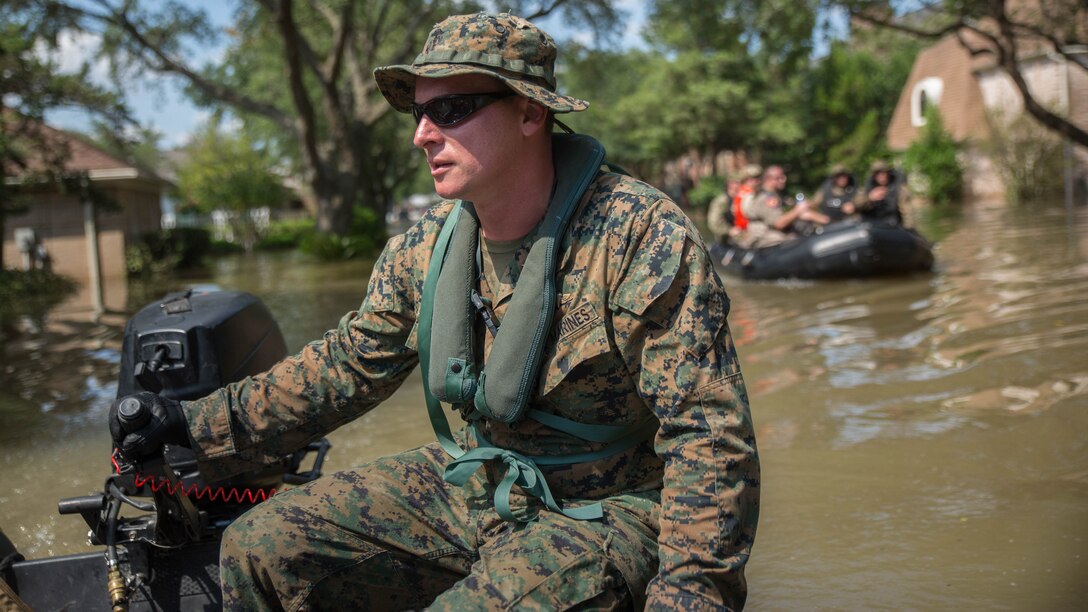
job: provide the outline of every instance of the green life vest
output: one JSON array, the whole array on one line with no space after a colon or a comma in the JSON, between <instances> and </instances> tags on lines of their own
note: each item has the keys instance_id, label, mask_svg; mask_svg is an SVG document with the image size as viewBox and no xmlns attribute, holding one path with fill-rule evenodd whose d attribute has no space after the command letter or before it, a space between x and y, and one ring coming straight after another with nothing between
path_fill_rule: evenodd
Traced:
<instances>
[{"instance_id":1,"label":"green life vest","mask_svg":"<svg viewBox=\"0 0 1088 612\"><path fill-rule=\"evenodd\" d=\"M515 515L508 503L514 483L542 500L548 508L576 519L599 519L603 515L600 503L564 510L552 496L540 467L595 461L627 449L648 438L658 427L653 417L638 423L620 426L585 424L530 408L543 361L557 300L557 274L562 242L578 204L604 163L604 150L599 142L582 134L553 135L553 154L556 170L556 186L543 221L531 247L506 313L495 335L486 368L477 367L474 342L479 301L475 283L478 276L479 227L471 202L456 202L437 240L425 281L419 319L418 344L429 417L441 446L454 458L443 476L451 484L462 485L485 463L496 461L507 465L507 472L494 495L495 508L505 520L531 521L531 517ZM600 451L568 455L527 456L492 445L476 425L484 418L511 424L527 417L583 440L608 444ZM479 446L466 452L454 439L441 402L472 408L466 412Z\"/></svg>"}]
</instances>

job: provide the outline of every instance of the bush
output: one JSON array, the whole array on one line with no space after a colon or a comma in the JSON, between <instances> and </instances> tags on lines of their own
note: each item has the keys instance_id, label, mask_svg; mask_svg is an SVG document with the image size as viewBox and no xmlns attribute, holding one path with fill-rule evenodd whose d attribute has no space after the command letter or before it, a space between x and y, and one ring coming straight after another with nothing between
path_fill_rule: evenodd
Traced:
<instances>
[{"instance_id":1,"label":"bush","mask_svg":"<svg viewBox=\"0 0 1088 612\"><path fill-rule=\"evenodd\" d=\"M290 249L299 247L306 236L313 234L314 230L314 220L310 218L279 220L271 222L256 244L256 249L267 250Z\"/></svg>"},{"instance_id":2,"label":"bush","mask_svg":"<svg viewBox=\"0 0 1088 612\"><path fill-rule=\"evenodd\" d=\"M302 251L323 260L347 259L374 256L384 244L387 237L384 224L376 212L369 208L356 205L352 222L347 236L340 236L313 232L303 238L300 245Z\"/></svg>"},{"instance_id":3,"label":"bush","mask_svg":"<svg viewBox=\"0 0 1088 612\"><path fill-rule=\"evenodd\" d=\"M302 251L323 260L332 260L349 259L373 255L376 250L376 244L373 239L363 236L339 236L314 232L303 238L300 247Z\"/></svg>"},{"instance_id":4,"label":"bush","mask_svg":"<svg viewBox=\"0 0 1088 612\"><path fill-rule=\"evenodd\" d=\"M212 247L210 233L204 228L176 228L144 234L137 243L129 246L126 250L126 266L130 275L139 276L166 273L176 269L182 269L198 267L203 264L203 259Z\"/></svg>"},{"instance_id":5,"label":"bush","mask_svg":"<svg viewBox=\"0 0 1088 612\"><path fill-rule=\"evenodd\" d=\"M61 302L76 290L76 283L70 278L42 269L23 270L1 269L0 274L0 318L44 312Z\"/></svg>"},{"instance_id":6,"label":"bush","mask_svg":"<svg viewBox=\"0 0 1088 612\"><path fill-rule=\"evenodd\" d=\"M904 161L907 168L921 176L923 180L922 195L932 203L938 205L945 204L959 200L962 194L964 169L958 158L959 146L944 129L935 107L930 107L926 113L926 123L917 139L909 146L904 155Z\"/></svg>"},{"instance_id":7,"label":"bush","mask_svg":"<svg viewBox=\"0 0 1088 612\"><path fill-rule=\"evenodd\" d=\"M987 150L1003 180L1009 200L1015 203L1047 198L1061 193L1063 189L1064 154L1062 141L1026 115L1022 115L1012 122L1002 121L1000 117L994 117L991 123L995 126Z\"/></svg>"}]
</instances>

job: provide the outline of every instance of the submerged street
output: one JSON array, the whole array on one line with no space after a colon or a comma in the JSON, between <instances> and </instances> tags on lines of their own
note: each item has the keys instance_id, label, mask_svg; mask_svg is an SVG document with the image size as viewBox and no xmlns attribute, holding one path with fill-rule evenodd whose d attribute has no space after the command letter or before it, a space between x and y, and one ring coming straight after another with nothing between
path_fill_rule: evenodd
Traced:
<instances>
[{"instance_id":1,"label":"submerged street","mask_svg":"<svg viewBox=\"0 0 1088 612\"><path fill-rule=\"evenodd\" d=\"M962 216L931 222L920 229L938 244L933 274L864 281L754 283L723 277L732 301L730 322L750 396L763 470L760 526L748 572L750 609L996 608L1067 609L1082 607L1088 590L1088 318L1088 209L1066 210L1057 205L1011 208L1002 203L966 203ZM121 329L117 320L94 326L73 315L56 315L5 340L0 351L0 467L0 527L29 559L88 550L81 519L56 515L56 500L99 490L110 468L106 413L116 391ZM370 268L364 262L317 264L288 253L219 259L201 276L174 279L172 286L144 289L148 299L130 298L135 308L169 290L207 283L257 294L276 315L292 352L320 335L361 302ZM433 440L417 375L386 404L333 434L327 472Z\"/></svg>"}]
</instances>

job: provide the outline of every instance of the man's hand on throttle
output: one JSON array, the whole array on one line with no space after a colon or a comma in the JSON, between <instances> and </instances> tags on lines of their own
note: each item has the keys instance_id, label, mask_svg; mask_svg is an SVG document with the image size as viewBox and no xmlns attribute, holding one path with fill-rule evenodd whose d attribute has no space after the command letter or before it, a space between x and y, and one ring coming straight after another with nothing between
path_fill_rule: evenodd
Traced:
<instances>
[{"instance_id":1,"label":"man's hand on throttle","mask_svg":"<svg viewBox=\"0 0 1088 612\"><path fill-rule=\"evenodd\" d=\"M115 445L126 459L134 461L160 452L165 444L170 444L188 447L191 445L187 430L187 425L180 402L148 392L140 392L135 394L119 398L112 403L109 414L109 429ZM132 402L138 402L139 406Z\"/></svg>"}]
</instances>

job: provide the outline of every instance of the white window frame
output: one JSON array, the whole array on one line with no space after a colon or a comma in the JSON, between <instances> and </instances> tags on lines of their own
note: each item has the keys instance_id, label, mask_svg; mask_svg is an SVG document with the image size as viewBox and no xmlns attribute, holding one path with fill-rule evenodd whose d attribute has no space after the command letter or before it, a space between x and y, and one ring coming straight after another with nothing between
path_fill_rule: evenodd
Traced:
<instances>
[{"instance_id":1,"label":"white window frame","mask_svg":"<svg viewBox=\"0 0 1088 612\"><path fill-rule=\"evenodd\" d=\"M911 98L911 121L913 126L920 127L926 125L925 112L923 105L923 100L929 105L939 105L940 99L943 92L943 80L938 77L927 77L917 82L912 89Z\"/></svg>"}]
</instances>

